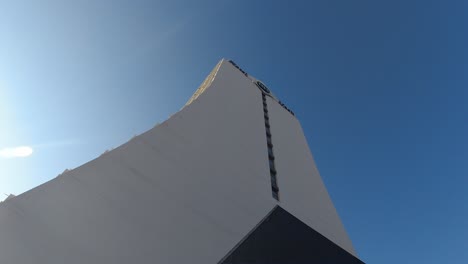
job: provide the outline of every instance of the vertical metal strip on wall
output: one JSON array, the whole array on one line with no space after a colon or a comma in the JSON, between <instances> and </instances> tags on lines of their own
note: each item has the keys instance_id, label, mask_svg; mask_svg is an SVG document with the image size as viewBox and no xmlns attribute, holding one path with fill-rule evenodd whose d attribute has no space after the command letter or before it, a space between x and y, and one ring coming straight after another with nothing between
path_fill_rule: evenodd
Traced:
<instances>
[{"instance_id":1,"label":"vertical metal strip on wall","mask_svg":"<svg viewBox=\"0 0 468 264\"><path fill-rule=\"evenodd\" d=\"M273 150L272 137L270 127L268 111L266 98L266 94L270 96L270 90L261 82L257 80L253 83L261 90L262 94L263 108L265 125L267 141L268 156L269 162L269 167L271 182L272 194L273 198L279 201L279 190L277 182L277 172L275 166L275 159ZM250 76L235 63L231 60L228 61L248 78ZM294 115L283 103L279 102L281 106Z\"/></svg>"},{"instance_id":2,"label":"vertical metal strip on wall","mask_svg":"<svg viewBox=\"0 0 468 264\"><path fill-rule=\"evenodd\" d=\"M273 198L274 198L279 201L279 190L277 182L277 172L275 166L275 158L273 148L272 137L271 133L270 126L266 96L263 92L262 95L263 107L265 126L267 142L268 155L269 165L271 184Z\"/></svg>"}]
</instances>

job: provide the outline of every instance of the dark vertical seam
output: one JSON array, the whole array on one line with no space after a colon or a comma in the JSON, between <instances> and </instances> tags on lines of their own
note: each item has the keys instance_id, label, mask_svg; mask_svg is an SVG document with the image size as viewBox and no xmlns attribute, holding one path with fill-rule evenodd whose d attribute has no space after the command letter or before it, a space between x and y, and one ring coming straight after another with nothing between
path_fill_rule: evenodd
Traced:
<instances>
[{"instance_id":1,"label":"dark vertical seam","mask_svg":"<svg viewBox=\"0 0 468 264\"><path fill-rule=\"evenodd\" d=\"M269 164L270 177L271 181L272 194L273 198L279 201L279 190L277 182L277 173L275 165L275 158L273 149L273 145L271 136L271 129L269 121L268 109L266 100L266 96L263 92L262 95L262 100L264 116L265 128L266 135L267 141L267 149Z\"/></svg>"}]
</instances>

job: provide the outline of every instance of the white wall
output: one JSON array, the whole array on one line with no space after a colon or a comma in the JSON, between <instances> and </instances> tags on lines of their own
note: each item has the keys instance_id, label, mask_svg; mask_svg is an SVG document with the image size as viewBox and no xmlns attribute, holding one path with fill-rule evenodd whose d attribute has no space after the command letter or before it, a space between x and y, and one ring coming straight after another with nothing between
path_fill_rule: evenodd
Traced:
<instances>
[{"instance_id":1,"label":"white wall","mask_svg":"<svg viewBox=\"0 0 468 264\"><path fill-rule=\"evenodd\" d=\"M350 253L356 256L353 246L342 224L320 176L304 135L300 124L297 119L271 98L267 97L273 146L273 150L275 155L275 163L278 174L277 179L280 196L280 203L283 208Z\"/></svg>"},{"instance_id":2,"label":"white wall","mask_svg":"<svg viewBox=\"0 0 468 264\"><path fill-rule=\"evenodd\" d=\"M39 187L0 204L0 263L20 264L127 263L216 263L244 237L276 204L271 194L260 91L252 86L251 82L227 62L223 62L216 79L197 99L160 125L110 152Z\"/></svg>"},{"instance_id":3,"label":"white wall","mask_svg":"<svg viewBox=\"0 0 468 264\"><path fill-rule=\"evenodd\" d=\"M192 102L163 123L109 152L34 189L0 204L0 263L17 264L66 264L172 263L176 264L187 263L199 264L217 263L278 203L272 197L261 95L260 90L245 76L228 62L223 60L216 77L209 87ZM353 249L317 171L300 126L296 119L275 102L268 102L280 194L280 205L298 218L353 254Z\"/></svg>"}]
</instances>

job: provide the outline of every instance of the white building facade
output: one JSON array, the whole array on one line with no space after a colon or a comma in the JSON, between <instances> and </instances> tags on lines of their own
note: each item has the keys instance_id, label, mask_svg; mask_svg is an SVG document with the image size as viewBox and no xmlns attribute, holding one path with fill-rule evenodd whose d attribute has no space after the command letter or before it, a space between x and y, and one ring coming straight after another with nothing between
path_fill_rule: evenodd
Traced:
<instances>
[{"instance_id":1,"label":"white building facade","mask_svg":"<svg viewBox=\"0 0 468 264\"><path fill-rule=\"evenodd\" d=\"M19 264L68 264L172 263L176 264L237 263L361 263L342 224L318 172L299 122L291 111L274 96L265 85L245 72L232 61L221 60L185 106L163 123L124 144L77 168L65 172L52 180L29 191L0 203L0 263Z\"/></svg>"}]
</instances>

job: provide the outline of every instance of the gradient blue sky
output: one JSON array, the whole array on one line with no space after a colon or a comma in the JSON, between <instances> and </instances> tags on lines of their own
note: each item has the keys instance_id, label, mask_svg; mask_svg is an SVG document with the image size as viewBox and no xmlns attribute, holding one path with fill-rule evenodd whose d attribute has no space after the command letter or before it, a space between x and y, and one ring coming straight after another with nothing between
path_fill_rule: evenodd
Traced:
<instances>
[{"instance_id":1,"label":"gradient blue sky","mask_svg":"<svg viewBox=\"0 0 468 264\"><path fill-rule=\"evenodd\" d=\"M32 146L34 153L26 158L0 158L0 193L21 193L56 176L67 168L73 168L126 141L134 135L143 132L181 108L219 59L223 57L232 59L249 73L265 81L274 93L294 111L300 120L326 185L359 255L366 263L468 263L468 55L468 1L385 1L367 0L345 1L108 1L27 1L17 0L0 2L0 147Z\"/></svg>"}]
</instances>

